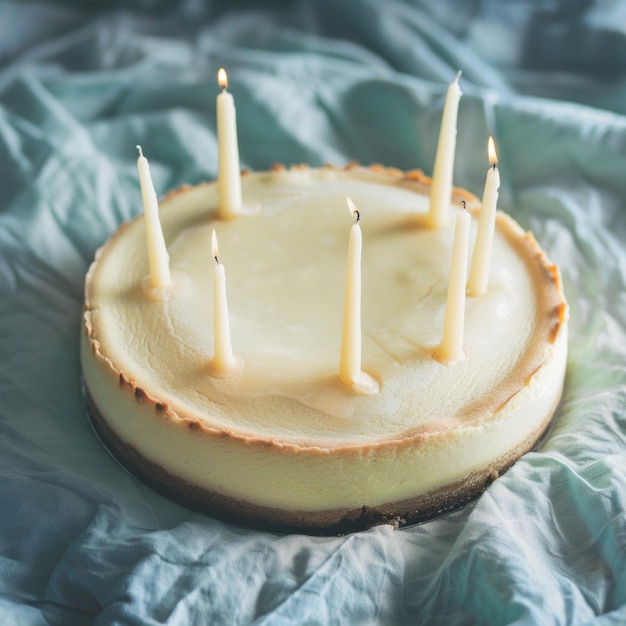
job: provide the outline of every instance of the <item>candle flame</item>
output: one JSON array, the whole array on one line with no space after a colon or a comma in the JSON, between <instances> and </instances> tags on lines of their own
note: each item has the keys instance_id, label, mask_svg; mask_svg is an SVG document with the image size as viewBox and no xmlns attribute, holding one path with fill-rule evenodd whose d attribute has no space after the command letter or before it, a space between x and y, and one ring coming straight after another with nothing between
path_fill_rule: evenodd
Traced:
<instances>
[{"instance_id":1,"label":"candle flame","mask_svg":"<svg viewBox=\"0 0 626 626\"><path fill-rule=\"evenodd\" d=\"M355 204L350 197L346 197L348 207L351 214L351 215L356 217L356 218L357 223L360 219L360 214Z\"/></svg>"},{"instance_id":2,"label":"candle flame","mask_svg":"<svg viewBox=\"0 0 626 626\"><path fill-rule=\"evenodd\" d=\"M212 232L212 254L217 262L219 262L218 260L219 256L219 252L216 233L215 229L213 229Z\"/></svg>"},{"instance_id":3,"label":"candle flame","mask_svg":"<svg viewBox=\"0 0 626 626\"><path fill-rule=\"evenodd\" d=\"M217 75L217 79L219 86L223 89L227 89L228 87L228 79L227 74L224 68L220 68Z\"/></svg>"},{"instance_id":4,"label":"candle flame","mask_svg":"<svg viewBox=\"0 0 626 626\"><path fill-rule=\"evenodd\" d=\"M497 166L498 161L496 152L495 143L492 136L490 136L488 142L488 152L489 162L491 166Z\"/></svg>"}]
</instances>

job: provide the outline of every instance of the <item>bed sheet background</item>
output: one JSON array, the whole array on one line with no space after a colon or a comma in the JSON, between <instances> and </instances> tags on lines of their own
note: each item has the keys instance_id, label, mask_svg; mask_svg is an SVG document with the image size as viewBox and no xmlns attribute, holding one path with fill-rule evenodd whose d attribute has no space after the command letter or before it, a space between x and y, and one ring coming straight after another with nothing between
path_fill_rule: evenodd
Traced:
<instances>
[{"instance_id":1,"label":"bed sheet background","mask_svg":"<svg viewBox=\"0 0 626 626\"><path fill-rule=\"evenodd\" d=\"M625 624L626 615L626 6L618 2L516 0L511 2L334 0L220 4L200 1L59 2L3 0L0 11L0 624L49 624ZM560 267L571 306L570 349L565 395L552 433L539 451L527 455L472 505L440 520L398 532L385 527L334 539L275 535L227 525L170 503L121 470L97 442L83 413L78 347L84 275L96 249L120 223L141 211L135 144L141 144L150 160L157 192L216 176L215 73L225 65L237 104L242 166L263 170L275 162L344 163L350 160L431 171L445 89L458 69L463 70L455 183L480 195L486 174L486 136L496 136L503 180L499 206L530 228Z\"/></svg>"}]
</instances>

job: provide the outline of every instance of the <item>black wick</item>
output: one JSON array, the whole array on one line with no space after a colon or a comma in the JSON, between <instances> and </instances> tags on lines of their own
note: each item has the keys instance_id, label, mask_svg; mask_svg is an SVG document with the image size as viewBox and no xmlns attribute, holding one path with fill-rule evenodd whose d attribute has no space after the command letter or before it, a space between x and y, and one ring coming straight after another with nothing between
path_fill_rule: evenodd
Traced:
<instances>
[{"instance_id":1,"label":"black wick","mask_svg":"<svg viewBox=\"0 0 626 626\"><path fill-rule=\"evenodd\" d=\"M219 260L217 255L215 256L214 256L216 263L219 263Z\"/></svg>"},{"instance_id":2,"label":"black wick","mask_svg":"<svg viewBox=\"0 0 626 626\"><path fill-rule=\"evenodd\" d=\"M356 214L356 222L357 224L360 220L360 214L358 210L354 209L354 213Z\"/></svg>"},{"instance_id":3,"label":"black wick","mask_svg":"<svg viewBox=\"0 0 626 626\"><path fill-rule=\"evenodd\" d=\"M466 201L464 200L460 201L462 202L463 209L467 210L466 209Z\"/></svg>"}]
</instances>

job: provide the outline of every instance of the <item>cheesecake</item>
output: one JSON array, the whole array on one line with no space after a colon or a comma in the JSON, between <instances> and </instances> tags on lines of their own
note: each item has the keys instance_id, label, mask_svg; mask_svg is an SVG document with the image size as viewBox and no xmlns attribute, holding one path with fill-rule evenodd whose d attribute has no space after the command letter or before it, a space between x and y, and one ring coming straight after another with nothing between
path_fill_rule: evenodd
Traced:
<instances>
[{"instance_id":1,"label":"cheesecake","mask_svg":"<svg viewBox=\"0 0 626 626\"><path fill-rule=\"evenodd\" d=\"M151 289L144 216L123 224L98 251L86 277L80 360L89 415L100 438L124 467L169 497L211 515L258 527L287 531L344 532L386 523L398 526L431 518L469 502L538 442L550 424L562 394L567 356L567 308L559 273L534 238L505 213L497 212L487 293L466 298L462 358L444 362L436 357L442 338L456 213L470 212L470 254L475 241L480 202L465 190L453 189L447 227L428 227L430 179L420 172L351 164L344 168L296 166L242 174L243 207L234 219L219 218L217 185L213 182L181 187L160 200L159 217L169 257L172 284L160 290ZM353 222L346 206L346 196L358 207L362 238L361 353L363 371L377 383L376 393L363 394L338 378L349 233ZM216 231L226 282L232 349L244 366L231 376L217 377L211 368L214 352L212 231Z\"/></svg>"}]
</instances>

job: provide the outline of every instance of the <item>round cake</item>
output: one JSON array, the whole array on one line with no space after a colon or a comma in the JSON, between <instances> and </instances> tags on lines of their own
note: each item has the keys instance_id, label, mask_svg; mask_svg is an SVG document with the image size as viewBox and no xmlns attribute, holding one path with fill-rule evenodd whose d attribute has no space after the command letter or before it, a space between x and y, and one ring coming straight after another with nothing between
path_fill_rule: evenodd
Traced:
<instances>
[{"instance_id":1,"label":"round cake","mask_svg":"<svg viewBox=\"0 0 626 626\"><path fill-rule=\"evenodd\" d=\"M479 202L465 191L454 189L448 227L435 229L426 226L430 180L421 173L352 165L345 168L298 166L242 175L243 211L234 219L218 219L216 183L176 189L161 200L159 214L169 258L173 285L157 295L146 287L149 270L144 216L123 225L98 252L86 278L81 357L87 401L94 426L109 449L133 473L195 509L266 528L329 532L353 530L381 523L402 524L433 517L467 502L537 443L551 421L562 392L567 354L567 309L558 272L533 238L504 213L497 214L487 294L466 298L463 348L464 358L444 363L435 357L442 338L456 213L470 211L470 253L475 239ZM362 367L379 385L378 394L361 394L338 379L349 232L354 221L345 206L348 195L358 208L362 233ZM211 247L212 230L216 230L226 278L233 352L246 364L237 374L226 378L213 376L213 272L216 262Z\"/></svg>"}]
</instances>

